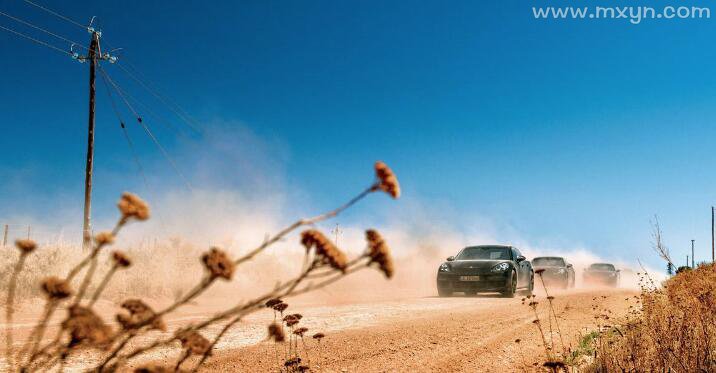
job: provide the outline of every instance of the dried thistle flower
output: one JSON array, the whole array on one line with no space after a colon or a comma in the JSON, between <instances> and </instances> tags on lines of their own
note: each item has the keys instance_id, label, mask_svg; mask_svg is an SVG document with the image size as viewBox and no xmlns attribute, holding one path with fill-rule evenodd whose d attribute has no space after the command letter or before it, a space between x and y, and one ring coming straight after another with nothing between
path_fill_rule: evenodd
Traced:
<instances>
[{"instance_id":1,"label":"dried thistle flower","mask_svg":"<svg viewBox=\"0 0 716 373\"><path fill-rule=\"evenodd\" d=\"M288 304L286 303L280 303L273 306L274 311L275 310L282 313L284 311L288 308Z\"/></svg>"},{"instance_id":2,"label":"dried thistle flower","mask_svg":"<svg viewBox=\"0 0 716 373\"><path fill-rule=\"evenodd\" d=\"M71 338L68 347L74 347L81 344L99 348L107 348L111 342L112 334L111 329L89 308L77 305L72 305L69 310L69 316L62 324L63 329L68 330Z\"/></svg>"},{"instance_id":3,"label":"dried thistle flower","mask_svg":"<svg viewBox=\"0 0 716 373\"><path fill-rule=\"evenodd\" d=\"M382 237L376 230L371 229L366 231L366 239L368 243L368 254L370 257L370 263L376 263L387 278L391 278L394 273L394 267L392 257L390 253L390 249L387 245Z\"/></svg>"},{"instance_id":4,"label":"dried thistle flower","mask_svg":"<svg viewBox=\"0 0 716 373\"><path fill-rule=\"evenodd\" d=\"M110 232L108 232L104 231L106 232L101 232L95 235L94 240L96 245L101 246L107 245L111 245L115 240L115 236Z\"/></svg>"},{"instance_id":5,"label":"dried thistle flower","mask_svg":"<svg viewBox=\"0 0 716 373\"><path fill-rule=\"evenodd\" d=\"M376 176L379 181L377 188L385 192L395 199L399 198L400 194L400 188L399 183L397 178L393 172L385 163L381 161L377 161L374 166L375 170Z\"/></svg>"},{"instance_id":6,"label":"dried thistle flower","mask_svg":"<svg viewBox=\"0 0 716 373\"><path fill-rule=\"evenodd\" d=\"M209 252L203 254L202 259L205 267L213 278L223 278L227 280L231 280L235 267L233 262L224 251L216 247L212 247Z\"/></svg>"},{"instance_id":7,"label":"dried thistle flower","mask_svg":"<svg viewBox=\"0 0 716 373\"><path fill-rule=\"evenodd\" d=\"M132 218L142 221L147 220L150 215L149 205L136 195L128 192L124 192L121 197L117 205L122 215L122 220L125 221Z\"/></svg>"},{"instance_id":8,"label":"dried thistle flower","mask_svg":"<svg viewBox=\"0 0 716 373\"><path fill-rule=\"evenodd\" d=\"M544 271L545 273L545 269L543 268L535 270L535 273L539 275L541 275Z\"/></svg>"},{"instance_id":9,"label":"dried thistle flower","mask_svg":"<svg viewBox=\"0 0 716 373\"><path fill-rule=\"evenodd\" d=\"M210 341L197 332L192 330L183 332L179 335L179 339L182 345L189 353L198 355L202 355L206 353L210 349L211 345Z\"/></svg>"},{"instance_id":10,"label":"dried thistle flower","mask_svg":"<svg viewBox=\"0 0 716 373\"><path fill-rule=\"evenodd\" d=\"M272 308L276 305L282 303L283 303L283 301L277 298L272 298L265 303L265 306L268 308Z\"/></svg>"},{"instance_id":11,"label":"dried thistle flower","mask_svg":"<svg viewBox=\"0 0 716 373\"><path fill-rule=\"evenodd\" d=\"M303 318L302 314L296 313L291 315L293 315L293 316L299 320L301 320Z\"/></svg>"},{"instance_id":12,"label":"dried thistle flower","mask_svg":"<svg viewBox=\"0 0 716 373\"><path fill-rule=\"evenodd\" d=\"M306 249L308 252L311 248L315 248L315 253L317 257L322 257L325 262L335 269L345 272L347 265L347 259L344 253L319 231L314 229L303 231L301 237L301 243Z\"/></svg>"},{"instance_id":13,"label":"dried thistle flower","mask_svg":"<svg viewBox=\"0 0 716 373\"><path fill-rule=\"evenodd\" d=\"M303 337L303 336L308 330L308 328L304 327L299 327L301 328L297 328L293 333L294 334Z\"/></svg>"},{"instance_id":14,"label":"dried thistle flower","mask_svg":"<svg viewBox=\"0 0 716 373\"><path fill-rule=\"evenodd\" d=\"M120 267L126 268L130 266L131 266L131 261L127 255L124 252L120 251L114 251L112 254L112 258L115 264L116 265Z\"/></svg>"},{"instance_id":15,"label":"dried thistle flower","mask_svg":"<svg viewBox=\"0 0 716 373\"><path fill-rule=\"evenodd\" d=\"M72 293L70 286L67 282L57 277L53 276L44 279L41 284L42 289L49 299L56 300L60 300L69 297Z\"/></svg>"},{"instance_id":16,"label":"dried thistle flower","mask_svg":"<svg viewBox=\"0 0 716 373\"><path fill-rule=\"evenodd\" d=\"M288 315L284 317L283 320L286 324L286 325L290 327L295 325L299 323L300 320L294 315Z\"/></svg>"},{"instance_id":17,"label":"dried thistle flower","mask_svg":"<svg viewBox=\"0 0 716 373\"><path fill-rule=\"evenodd\" d=\"M131 299L124 301L120 306L129 312L117 314L116 318L118 322L124 330L132 330L146 325L150 325L150 328L165 331L167 327L161 318L157 318L154 310L144 302L138 299Z\"/></svg>"},{"instance_id":18,"label":"dried thistle flower","mask_svg":"<svg viewBox=\"0 0 716 373\"><path fill-rule=\"evenodd\" d=\"M311 337L317 340L320 340L325 337L325 334L320 332L318 333L316 333Z\"/></svg>"},{"instance_id":19,"label":"dried thistle flower","mask_svg":"<svg viewBox=\"0 0 716 373\"><path fill-rule=\"evenodd\" d=\"M20 239L15 241L15 245L21 252L21 254L28 254L32 252L37 248L37 244L33 240L27 239Z\"/></svg>"},{"instance_id":20,"label":"dried thistle flower","mask_svg":"<svg viewBox=\"0 0 716 373\"><path fill-rule=\"evenodd\" d=\"M285 361L284 366L289 367L295 366L301 363L301 358L299 357L295 357Z\"/></svg>"},{"instance_id":21,"label":"dried thistle flower","mask_svg":"<svg viewBox=\"0 0 716 373\"><path fill-rule=\"evenodd\" d=\"M306 365L301 365L296 368L298 371L299 372L308 372L310 369L310 367Z\"/></svg>"},{"instance_id":22,"label":"dried thistle flower","mask_svg":"<svg viewBox=\"0 0 716 373\"><path fill-rule=\"evenodd\" d=\"M284 342L285 340L285 335L283 330L278 324L274 322L268 326L268 330L269 338L274 340L276 342Z\"/></svg>"},{"instance_id":23,"label":"dried thistle flower","mask_svg":"<svg viewBox=\"0 0 716 373\"><path fill-rule=\"evenodd\" d=\"M153 364L149 364L136 368L133 373L169 373L174 372L174 369L160 365Z\"/></svg>"}]
</instances>

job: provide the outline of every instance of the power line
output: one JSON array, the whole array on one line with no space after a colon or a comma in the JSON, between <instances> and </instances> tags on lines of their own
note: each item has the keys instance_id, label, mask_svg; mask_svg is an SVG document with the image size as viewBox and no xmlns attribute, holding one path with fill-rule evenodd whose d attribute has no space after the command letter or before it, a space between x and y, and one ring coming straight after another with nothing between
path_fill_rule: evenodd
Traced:
<instances>
[{"instance_id":1,"label":"power line","mask_svg":"<svg viewBox=\"0 0 716 373\"><path fill-rule=\"evenodd\" d=\"M2 15L15 21L40 31L46 33L59 39L77 46L82 48L86 50L87 48L80 44L76 42L64 37L47 30L31 23L6 13L0 11L0 15Z\"/></svg>"},{"instance_id":2,"label":"power line","mask_svg":"<svg viewBox=\"0 0 716 373\"><path fill-rule=\"evenodd\" d=\"M132 64L125 60L124 62L137 73L133 73L126 68L123 63L118 63L119 68L125 72L128 76L137 82L146 90L156 98L179 118L188 125L187 126L197 133L201 133L196 127L198 124L177 104L170 100L160 93L148 83L138 77L139 74L136 68L134 68Z\"/></svg>"},{"instance_id":3,"label":"power line","mask_svg":"<svg viewBox=\"0 0 716 373\"><path fill-rule=\"evenodd\" d=\"M136 117L137 121L164 156L170 164L173 169L184 182L189 190L194 191L187 179L179 169L174 161L169 154L154 135L148 127L143 121L142 117L138 114L132 105L128 101L124 95L123 91L111 78L104 69L100 66L100 71L110 83L129 109Z\"/></svg>"},{"instance_id":4,"label":"power line","mask_svg":"<svg viewBox=\"0 0 716 373\"><path fill-rule=\"evenodd\" d=\"M85 29L87 29L87 26L73 20L68 17L58 13L45 7L33 2L29 0L22 0L25 2L36 7L53 15L59 18Z\"/></svg>"},{"instance_id":5,"label":"power line","mask_svg":"<svg viewBox=\"0 0 716 373\"><path fill-rule=\"evenodd\" d=\"M0 25L0 29L2 29L9 32L44 46L68 55L73 56L71 55L73 54L68 51L59 48L43 41L39 40L27 35L9 28Z\"/></svg>"}]
</instances>

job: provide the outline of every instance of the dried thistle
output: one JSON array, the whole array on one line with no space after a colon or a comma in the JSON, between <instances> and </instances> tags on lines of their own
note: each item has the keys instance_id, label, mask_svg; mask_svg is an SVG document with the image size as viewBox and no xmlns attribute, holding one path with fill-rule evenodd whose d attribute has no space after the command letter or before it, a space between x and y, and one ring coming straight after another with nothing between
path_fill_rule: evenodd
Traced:
<instances>
[{"instance_id":1,"label":"dried thistle","mask_svg":"<svg viewBox=\"0 0 716 373\"><path fill-rule=\"evenodd\" d=\"M274 311L275 310L282 313L284 311L288 308L288 304L286 303L280 303L273 306Z\"/></svg>"},{"instance_id":2,"label":"dried thistle","mask_svg":"<svg viewBox=\"0 0 716 373\"><path fill-rule=\"evenodd\" d=\"M20 250L22 255L26 255L32 252L37 248L37 244L33 240L27 239L20 239L15 241L15 246Z\"/></svg>"},{"instance_id":3,"label":"dried thistle","mask_svg":"<svg viewBox=\"0 0 716 373\"><path fill-rule=\"evenodd\" d=\"M70 286L66 281L54 276L43 279L41 284L41 288L48 298L52 300L60 300L69 297L72 293Z\"/></svg>"},{"instance_id":4,"label":"dried thistle","mask_svg":"<svg viewBox=\"0 0 716 373\"><path fill-rule=\"evenodd\" d=\"M391 278L394 273L394 267L392 257L389 248L380 234L376 230L370 229L366 231L366 239L368 243L368 254L370 257L370 263L376 263L387 278Z\"/></svg>"},{"instance_id":5,"label":"dried thistle","mask_svg":"<svg viewBox=\"0 0 716 373\"><path fill-rule=\"evenodd\" d=\"M320 257L332 267L345 273L347 266L347 259L344 253L319 231L314 229L303 231L301 237L301 243L306 249L308 251L314 247L316 256Z\"/></svg>"},{"instance_id":6,"label":"dried thistle","mask_svg":"<svg viewBox=\"0 0 716 373\"><path fill-rule=\"evenodd\" d=\"M325 334L320 332L319 333L315 333L312 337L313 338L320 341L321 339L325 337Z\"/></svg>"},{"instance_id":7,"label":"dried thistle","mask_svg":"<svg viewBox=\"0 0 716 373\"><path fill-rule=\"evenodd\" d=\"M117 205L122 215L122 221L126 221L132 218L141 221L147 220L150 215L149 205L136 195L128 192L124 192L121 197Z\"/></svg>"},{"instance_id":8,"label":"dried thistle","mask_svg":"<svg viewBox=\"0 0 716 373\"><path fill-rule=\"evenodd\" d=\"M97 234L96 234L94 238L94 243L98 246L110 245L114 243L115 239L114 233L110 232L101 232Z\"/></svg>"},{"instance_id":9,"label":"dried thistle","mask_svg":"<svg viewBox=\"0 0 716 373\"><path fill-rule=\"evenodd\" d=\"M150 325L150 329L166 331L166 326L162 319L157 317L155 311L145 303L138 299L131 299L124 301L120 306L129 312L117 314L116 318L118 322L124 330L131 330L136 329L145 325Z\"/></svg>"},{"instance_id":10,"label":"dried thistle","mask_svg":"<svg viewBox=\"0 0 716 373\"><path fill-rule=\"evenodd\" d=\"M285 340L285 335L283 330L278 324L274 322L268 326L268 329L269 339L273 339L276 342L284 342Z\"/></svg>"},{"instance_id":11,"label":"dried thistle","mask_svg":"<svg viewBox=\"0 0 716 373\"><path fill-rule=\"evenodd\" d=\"M69 316L62 324L63 329L68 330L71 338L68 347L74 347L80 345L85 345L98 348L106 348L111 341L112 335L111 330L91 309L77 305L72 305L69 310Z\"/></svg>"},{"instance_id":12,"label":"dried thistle","mask_svg":"<svg viewBox=\"0 0 716 373\"><path fill-rule=\"evenodd\" d=\"M208 352L211 347L211 342L204 337L196 331L191 330L184 332L179 335L179 339L183 347L187 352L191 354L202 355Z\"/></svg>"},{"instance_id":13,"label":"dried thistle","mask_svg":"<svg viewBox=\"0 0 716 373\"><path fill-rule=\"evenodd\" d=\"M383 162L377 161L374 166L375 170L376 176L379 181L377 188L385 192L395 199L399 198L400 194L400 188L399 183L397 178L391 169Z\"/></svg>"},{"instance_id":14,"label":"dried thistle","mask_svg":"<svg viewBox=\"0 0 716 373\"><path fill-rule=\"evenodd\" d=\"M127 267L131 266L131 261L127 255L124 252L120 251L114 251L112 254L112 258L115 264L119 267L127 268Z\"/></svg>"},{"instance_id":15,"label":"dried thistle","mask_svg":"<svg viewBox=\"0 0 716 373\"><path fill-rule=\"evenodd\" d=\"M299 365L301 362L301 358L299 357L295 357L285 361L284 366L289 367L291 367Z\"/></svg>"},{"instance_id":16,"label":"dried thistle","mask_svg":"<svg viewBox=\"0 0 716 373\"><path fill-rule=\"evenodd\" d=\"M290 327L295 325L299 323L300 320L294 315L288 315L284 317L283 320L286 324L286 325Z\"/></svg>"},{"instance_id":17,"label":"dried thistle","mask_svg":"<svg viewBox=\"0 0 716 373\"><path fill-rule=\"evenodd\" d=\"M544 271L545 273L545 269L544 268L540 268L540 269L535 270L535 273L539 275L541 275Z\"/></svg>"},{"instance_id":18,"label":"dried thistle","mask_svg":"<svg viewBox=\"0 0 716 373\"><path fill-rule=\"evenodd\" d=\"M301 337L308 331L308 328L304 327L299 327L301 328L298 328L292 333Z\"/></svg>"},{"instance_id":19,"label":"dried thistle","mask_svg":"<svg viewBox=\"0 0 716 373\"><path fill-rule=\"evenodd\" d=\"M268 300L265 304L265 306L268 308L272 308L277 305L283 303L283 301L277 298L275 298Z\"/></svg>"},{"instance_id":20,"label":"dried thistle","mask_svg":"<svg viewBox=\"0 0 716 373\"><path fill-rule=\"evenodd\" d=\"M235 267L233 262L224 251L216 247L212 247L209 252L203 254L202 259L205 267L213 278L223 278L227 280L231 280Z\"/></svg>"},{"instance_id":21,"label":"dried thistle","mask_svg":"<svg viewBox=\"0 0 716 373\"><path fill-rule=\"evenodd\" d=\"M160 365L154 364L149 364L136 368L133 373L169 373L174 372L174 369Z\"/></svg>"}]
</instances>

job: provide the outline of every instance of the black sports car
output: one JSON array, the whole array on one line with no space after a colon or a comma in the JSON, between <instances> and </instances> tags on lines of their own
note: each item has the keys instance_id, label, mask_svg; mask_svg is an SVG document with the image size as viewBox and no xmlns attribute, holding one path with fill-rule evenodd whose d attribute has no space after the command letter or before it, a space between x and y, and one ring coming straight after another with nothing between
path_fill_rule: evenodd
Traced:
<instances>
[{"instance_id":1,"label":"black sports car","mask_svg":"<svg viewBox=\"0 0 716 373\"><path fill-rule=\"evenodd\" d=\"M534 285L534 273L531 265L516 247L499 245L469 246L463 249L454 257L447 258L447 262L440 264L437 275L437 288L440 296L449 296L456 292L462 292L468 295L473 295L479 292L499 292L508 297L513 297L519 289L531 295Z\"/></svg>"},{"instance_id":2,"label":"black sports car","mask_svg":"<svg viewBox=\"0 0 716 373\"><path fill-rule=\"evenodd\" d=\"M575 287L575 273L572 264L567 263L563 257L536 257L531 260L534 271L539 274L542 269L541 275L546 285L556 284L564 289Z\"/></svg>"},{"instance_id":3,"label":"black sports car","mask_svg":"<svg viewBox=\"0 0 716 373\"><path fill-rule=\"evenodd\" d=\"M620 270L616 269L614 265L609 263L593 263L584 272L583 277L585 283L598 284L604 284L613 287L617 287L619 284L620 274Z\"/></svg>"}]
</instances>

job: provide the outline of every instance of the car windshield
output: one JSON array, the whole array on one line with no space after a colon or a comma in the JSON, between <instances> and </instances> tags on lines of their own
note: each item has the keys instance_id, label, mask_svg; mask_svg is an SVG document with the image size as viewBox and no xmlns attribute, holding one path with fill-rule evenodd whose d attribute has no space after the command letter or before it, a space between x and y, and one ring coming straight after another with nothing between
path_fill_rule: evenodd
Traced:
<instances>
[{"instance_id":1,"label":"car windshield","mask_svg":"<svg viewBox=\"0 0 716 373\"><path fill-rule=\"evenodd\" d=\"M480 246L476 247L467 247L460 252L456 258L458 260L507 260L511 259L510 249L509 247L489 246Z\"/></svg>"},{"instance_id":2,"label":"car windshield","mask_svg":"<svg viewBox=\"0 0 716 373\"><path fill-rule=\"evenodd\" d=\"M532 264L535 266L540 266L545 267L550 266L561 267L565 266L565 263L563 258L557 257L539 257L532 260Z\"/></svg>"},{"instance_id":3,"label":"car windshield","mask_svg":"<svg viewBox=\"0 0 716 373\"><path fill-rule=\"evenodd\" d=\"M597 264L593 264L588 267L592 270L603 271L615 271L615 267L611 264L599 263L595 263Z\"/></svg>"}]
</instances>

